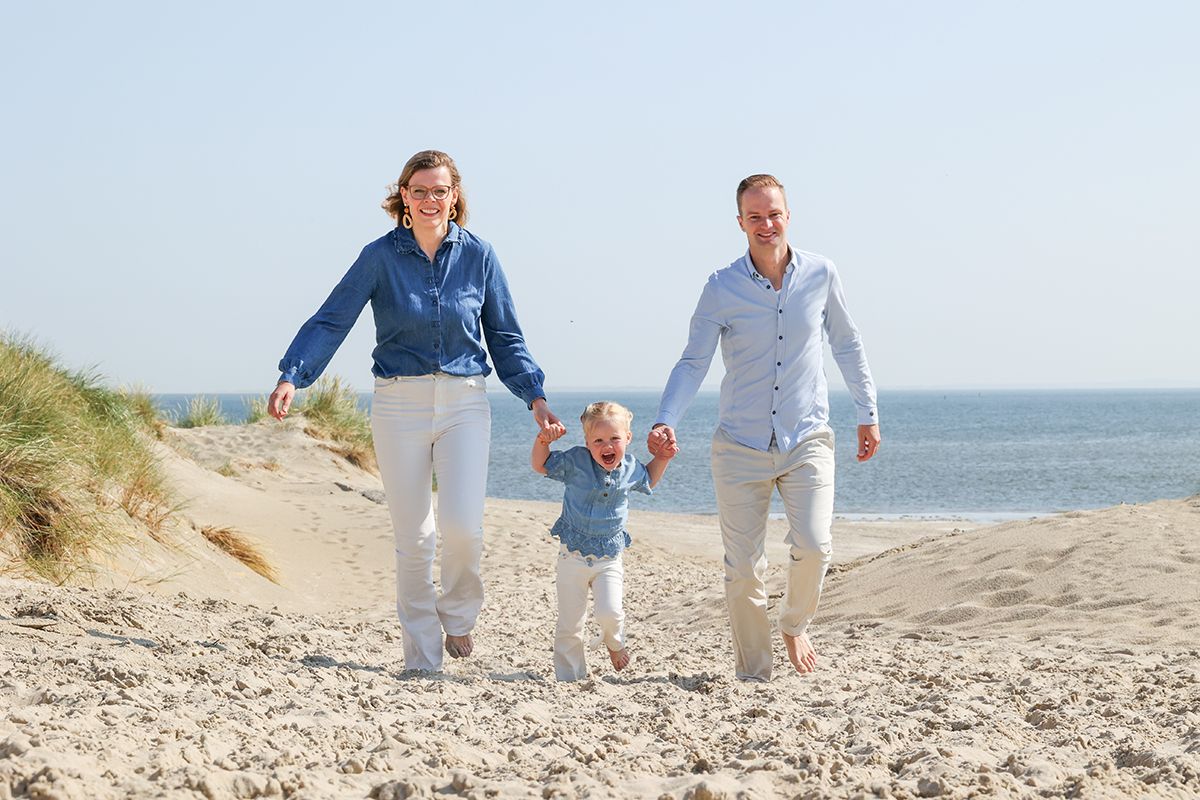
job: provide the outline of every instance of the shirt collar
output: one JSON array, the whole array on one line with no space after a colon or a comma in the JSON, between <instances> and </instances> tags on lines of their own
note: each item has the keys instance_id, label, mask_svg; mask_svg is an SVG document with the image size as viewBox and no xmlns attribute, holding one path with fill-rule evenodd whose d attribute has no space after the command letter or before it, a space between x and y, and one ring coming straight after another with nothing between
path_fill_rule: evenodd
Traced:
<instances>
[{"instance_id":1,"label":"shirt collar","mask_svg":"<svg viewBox=\"0 0 1200 800\"><path fill-rule=\"evenodd\" d=\"M743 266L747 275L757 283L763 283L770 285L769 279L759 273L754 265L749 249L748 248L743 258ZM799 257L795 248L789 246L790 259L785 269L785 275L794 271L799 265Z\"/></svg>"},{"instance_id":2,"label":"shirt collar","mask_svg":"<svg viewBox=\"0 0 1200 800\"><path fill-rule=\"evenodd\" d=\"M403 253L415 253L419 251L419 247L411 230L398 225L392 232L393 241L398 252ZM448 232L443 242L459 243L463 229L451 220L448 224Z\"/></svg>"}]
</instances>

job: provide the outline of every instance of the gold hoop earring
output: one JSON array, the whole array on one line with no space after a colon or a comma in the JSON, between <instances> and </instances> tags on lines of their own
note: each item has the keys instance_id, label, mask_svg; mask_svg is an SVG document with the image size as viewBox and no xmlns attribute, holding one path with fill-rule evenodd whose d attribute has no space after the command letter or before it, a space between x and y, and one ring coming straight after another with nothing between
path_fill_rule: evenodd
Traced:
<instances>
[{"instance_id":1,"label":"gold hoop earring","mask_svg":"<svg viewBox=\"0 0 1200 800\"><path fill-rule=\"evenodd\" d=\"M448 220L454 220L457 216L457 207L452 207L452 208L448 216Z\"/></svg>"},{"instance_id":2,"label":"gold hoop earring","mask_svg":"<svg viewBox=\"0 0 1200 800\"><path fill-rule=\"evenodd\" d=\"M405 206L403 215L401 220L402 226L406 229L412 229L413 225L413 221L407 206Z\"/></svg>"}]
</instances>

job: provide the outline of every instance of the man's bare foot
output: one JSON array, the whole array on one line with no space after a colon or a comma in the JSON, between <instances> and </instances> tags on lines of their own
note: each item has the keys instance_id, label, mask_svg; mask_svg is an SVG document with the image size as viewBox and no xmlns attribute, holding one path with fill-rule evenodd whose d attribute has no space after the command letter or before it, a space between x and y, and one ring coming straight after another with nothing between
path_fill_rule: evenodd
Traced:
<instances>
[{"instance_id":1,"label":"man's bare foot","mask_svg":"<svg viewBox=\"0 0 1200 800\"><path fill-rule=\"evenodd\" d=\"M627 648L623 648L617 651L609 649L608 651L612 665L616 671L621 671L630 663L630 656Z\"/></svg>"},{"instance_id":2,"label":"man's bare foot","mask_svg":"<svg viewBox=\"0 0 1200 800\"><path fill-rule=\"evenodd\" d=\"M463 658L471 655L473 648L473 640L470 634L459 636L454 636L447 634L445 637L445 649L448 654L455 658Z\"/></svg>"},{"instance_id":3,"label":"man's bare foot","mask_svg":"<svg viewBox=\"0 0 1200 800\"><path fill-rule=\"evenodd\" d=\"M783 637L790 661L798 673L805 674L815 671L816 665L816 654L806 634L795 636L784 633Z\"/></svg>"}]
</instances>

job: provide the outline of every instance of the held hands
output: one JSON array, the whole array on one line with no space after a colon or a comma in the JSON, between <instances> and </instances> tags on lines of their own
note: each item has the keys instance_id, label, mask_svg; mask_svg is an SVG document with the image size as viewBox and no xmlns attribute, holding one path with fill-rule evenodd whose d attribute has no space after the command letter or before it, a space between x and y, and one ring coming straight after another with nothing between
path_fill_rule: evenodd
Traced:
<instances>
[{"instance_id":1,"label":"held hands","mask_svg":"<svg viewBox=\"0 0 1200 800\"><path fill-rule=\"evenodd\" d=\"M545 398L539 398L532 402L531 409L535 422L540 430L537 439L547 444L559 438L565 434L566 430L558 417L549 408ZM543 439L544 434L547 438Z\"/></svg>"},{"instance_id":2,"label":"held hands","mask_svg":"<svg viewBox=\"0 0 1200 800\"><path fill-rule=\"evenodd\" d=\"M285 381L279 383L269 397L267 408L269 415L281 421L288 413L296 392L295 384Z\"/></svg>"},{"instance_id":3,"label":"held hands","mask_svg":"<svg viewBox=\"0 0 1200 800\"><path fill-rule=\"evenodd\" d=\"M647 439L647 448L652 456L666 460L672 459L679 451L674 430L668 425L658 425L651 429Z\"/></svg>"},{"instance_id":4,"label":"held hands","mask_svg":"<svg viewBox=\"0 0 1200 800\"><path fill-rule=\"evenodd\" d=\"M555 421L538 433L536 439L540 444L548 445L560 438L566 433L566 428L561 422Z\"/></svg>"},{"instance_id":5,"label":"held hands","mask_svg":"<svg viewBox=\"0 0 1200 800\"><path fill-rule=\"evenodd\" d=\"M880 430L878 424L871 425L858 425L857 430L857 440L858 444L857 461L862 462L868 461L876 453L881 442Z\"/></svg>"}]
</instances>

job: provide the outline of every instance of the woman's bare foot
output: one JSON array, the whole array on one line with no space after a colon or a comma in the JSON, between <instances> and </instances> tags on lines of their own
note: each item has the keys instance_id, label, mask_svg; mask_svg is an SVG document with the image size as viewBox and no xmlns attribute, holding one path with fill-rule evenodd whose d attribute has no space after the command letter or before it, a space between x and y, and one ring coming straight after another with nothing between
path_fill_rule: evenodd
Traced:
<instances>
[{"instance_id":1,"label":"woman's bare foot","mask_svg":"<svg viewBox=\"0 0 1200 800\"><path fill-rule=\"evenodd\" d=\"M608 651L612 665L616 671L621 671L630 663L630 656L627 648L623 648L617 651L609 649Z\"/></svg>"},{"instance_id":2,"label":"woman's bare foot","mask_svg":"<svg viewBox=\"0 0 1200 800\"><path fill-rule=\"evenodd\" d=\"M816 654L806 634L795 636L784 633L783 637L790 661L798 673L805 674L815 671L816 665Z\"/></svg>"},{"instance_id":3,"label":"woman's bare foot","mask_svg":"<svg viewBox=\"0 0 1200 800\"><path fill-rule=\"evenodd\" d=\"M445 649L448 654L455 658L462 658L470 656L473 650L473 640L470 634L459 636L454 636L447 634L445 637Z\"/></svg>"}]
</instances>

